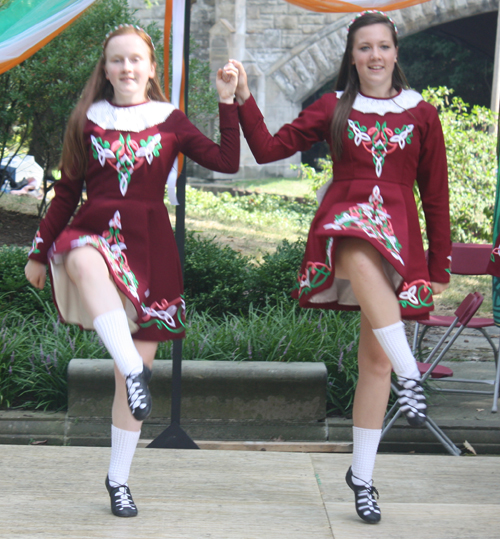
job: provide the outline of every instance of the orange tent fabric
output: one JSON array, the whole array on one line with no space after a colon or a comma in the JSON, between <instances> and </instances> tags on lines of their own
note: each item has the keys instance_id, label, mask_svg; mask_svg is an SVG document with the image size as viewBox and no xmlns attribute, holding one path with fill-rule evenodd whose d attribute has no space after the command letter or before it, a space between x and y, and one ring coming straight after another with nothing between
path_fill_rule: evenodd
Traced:
<instances>
[{"instance_id":1,"label":"orange tent fabric","mask_svg":"<svg viewBox=\"0 0 500 539\"><path fill-rule=\"evenodd\" d=\"M423 3L430 0L382 0L370 2L365 0L354 1L350 2L345 2L341 0L284 0L289 3L310 11L330 13L331 12L359 12L370 9L386 11L390 11L404 8Z\"/></svg>"}]
</instances>

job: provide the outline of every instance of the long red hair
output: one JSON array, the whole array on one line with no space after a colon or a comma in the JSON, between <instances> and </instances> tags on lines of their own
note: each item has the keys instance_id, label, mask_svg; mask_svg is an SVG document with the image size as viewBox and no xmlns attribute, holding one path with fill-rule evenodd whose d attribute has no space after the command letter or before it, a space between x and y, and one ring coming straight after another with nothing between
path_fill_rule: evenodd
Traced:
<instances>
[{"instance_id":1,"label":"long red hair","mask_svg":"<svg viewBox=\"0 0 500 539\"><path fill-rule=\"evenodd\" d=\"M88 158L83 133L86 120L86 114L91 105L96 102L102 100L112 101L114 93L113 87L105 75L106 48L110 40L114 37L129 34L139 35L149 47L151 64L156 65L156 60L154 47L150 37L145 31L138 27L130 25L122 25L107 35L103 45L103 53L84 89L81 97L69 119L64 138L60 168L72 179L81 178L85 176L88 163ZM156 72L154 78L149 79L146 89L146 98L157 101L167 101L160 85Z\"/></svg>"}]
</instances>

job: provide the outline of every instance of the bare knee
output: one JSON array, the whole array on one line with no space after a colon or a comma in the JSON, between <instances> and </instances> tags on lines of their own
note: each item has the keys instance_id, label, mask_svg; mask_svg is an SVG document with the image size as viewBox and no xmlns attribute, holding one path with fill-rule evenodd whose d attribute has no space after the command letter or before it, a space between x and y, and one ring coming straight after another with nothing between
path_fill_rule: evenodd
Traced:
<instances>
[{"instance_id":1,"label":"bare knee","mask_svg":"<svg viewBox=\"0 0 500 539\"><path fill-rule=\"evenodd\" d=\"M107 267L100 253L91 247L81 247L70 251L67 255L65 261L65 267L68 274L74 282L84 281L88 282L93 280L107 278L109 274Z\"/></svg>"},{"instance_id":2,"label":"bare knee","mask_svg":"<svg viewBox=\"0 0 500 539\"><path fill-rule=\"evenodd\" d=\"M367 375L381 379L386 379L390 377L392 370L392 366L386 354L382 351L373 351L372 353L358 357L358 367L360 376Z\"/></svg>"},{"instance_id":3,"label":"bare knee","mask_svg":"<svg viewBox=\"0 0 500 539\"><path fill-rule=\"evenodd\" d=\"M382 262L380 253L367 241L357 238L346 238L341 241L336 250L335 258L336 266L339 270L347 276L355 272L359 275L364 275L369 278L376 270L382 271Z\"/></svg>"}]
</instances>

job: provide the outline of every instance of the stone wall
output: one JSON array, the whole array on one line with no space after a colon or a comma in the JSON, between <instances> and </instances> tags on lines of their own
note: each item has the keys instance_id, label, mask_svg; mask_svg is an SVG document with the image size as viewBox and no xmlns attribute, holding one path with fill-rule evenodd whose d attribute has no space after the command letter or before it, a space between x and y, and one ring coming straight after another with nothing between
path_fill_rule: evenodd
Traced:
<instances>
[{"instance_id":1,"label":"stone wall","mask_svg":"<svg viewBox=\"0 0 500 539\"><path fill-rule=\"evenodd\" d=\"M239 59L244 63L249 76L250 87L265 117L270 131L274 132L282 125L293 120L301 110L303 102L335 77L338 71L345 44L347 23L352 19L353 14L326 14L309 12L281 0L193 0L191 20L191 34L199 46L196 55L210 62L213 75L231 57ZM400 38L436 25L485 12L498 10L498 0L431 0L422 4L390 13L398 25ZM287 160L262 166L256 164L247 146L243 141L239 177L291 176L290 164L300 162L300 153ZM156 20L163 26L164 0L159 0L159 6L146 8L144 0L129 0L130 5L138 10L138 16L146 22ZM219 178L228 176L208 172L198 167L195 173L201 177Z\"/></svg>"}]
</instances>

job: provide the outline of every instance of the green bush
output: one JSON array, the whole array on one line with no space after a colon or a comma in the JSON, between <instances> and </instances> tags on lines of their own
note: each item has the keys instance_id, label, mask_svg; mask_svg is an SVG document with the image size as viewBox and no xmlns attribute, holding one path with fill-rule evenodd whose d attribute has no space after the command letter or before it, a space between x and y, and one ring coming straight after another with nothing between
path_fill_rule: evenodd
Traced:
<instances>
[{"instance_id":1,"label":"green bush","mask_svg":"<svg viewBox=\"0 0 500 539\"><path fill-rule=\"evenodd\" d=\"M185 294L188 308L201 312L208 312L215 317L227 314L246 314L251 306L261 307L293 302L290 293L295 283L305 247L305 240L299 240L293 244L285 240L278 246L275 252L264 255L262 261L257 264L229 247L218 244L215 238L205 238L190 231L186 238L186 255L184 277Z\"/></svg>"},{"instance_id":2,"label":"green bush","mask_svg":"<svg viewBox=\"0 0 500 539\"><path fill-rule=\"evenodd\" d=\"M217 243L214 238L205 238L189 231L186 235L185 250L184 284L186 300L189 307L201 311L208 311L216 316L228 312L236 312L243 307L247 275L249 262L247 258L227 246L222 246Z\"/></svg>"},{"instance_id":3,"label":"green bush","mask_svg":"<svg viewBox=\"0 0 500 539\"><path fill-rule=\"evenodd\" d=\"M67 407L67 366L72 357L109 357L96 333L82 331L76 326L67 326L60 323L53 307L45 313L30 317L11 310L0 319L0 339L3 344L0 350L0 407L17 407L48 410L61 410Z\"/></svg>"},{"instance_id":4,"label":"green bush","mask_svg":"<svg viewBox=\"0 0 500 539\"><path fill-rule=\"evenodd\" d=\"M266 305L276 305L282 302L292 303L291 292L296 282L298 272L305 250L305 240L299 240L293 243L284 240L278 246L275 252L265 254L259 264L250 268L248 280L247 304L256 307L262 307Z\"/></svg>"},{"instance_id":5,"label":"green bush","mask_svg":"<svg viewBox=\"0 0 500 539\"><path fill-rule=\"evenodd\" d=\"M35 293L33 288L28 282L24 274L24 270L27 260L27 250L16 246L0 246L0 313L14 311L24 315L30 315L34 312L44 312L47 304L52 305L52 294L49 279L48 283L42 291Z\"/></svg>"},{"instance_id":6,"label":"green bush","mask_svg":"<svg viewBox=\"0 0 500 539\"><path fill-rule=\"evenodd\" d=\"M214 318L206 313L191 312L188 317L187 334L183 350L184 359L252 361L313 361L324 362L328 370L328 403L330 411L345 415L351 411L357 375L356 357L359 326L359 313L288 309L284 304L259 310L251 308L247 316L225 315L221 318ZM67 365L73 357L109 358L96 333L83 331L75 326L67 326L58 322L56 314L52 311L42 316L27 318L17 313L11 313L0 319L0 337L3 344L0 353L0 408L17 406L30 409L61 410L67 407ZM171 359L172 342L159 344L157 359Z\"/></svg>"},{"instance_id":7,"label":"green bush","mask_svg":"<svg viewBox=\"0 0 500 539\"><path fill-rule=\"evenodd\" d=\"M485 107L475 106L471 108L459 97L452 97L453 91L444 87L426 89L423 93L424 99L437 107L443 130L445 140L448 165L450 192L450 213L452 229L452 241L461 242L492 242L492 224L497 178L497 160L496 153L497 137L494 131L498 121L498 115Z\"/></svg>"}]
</instances>

